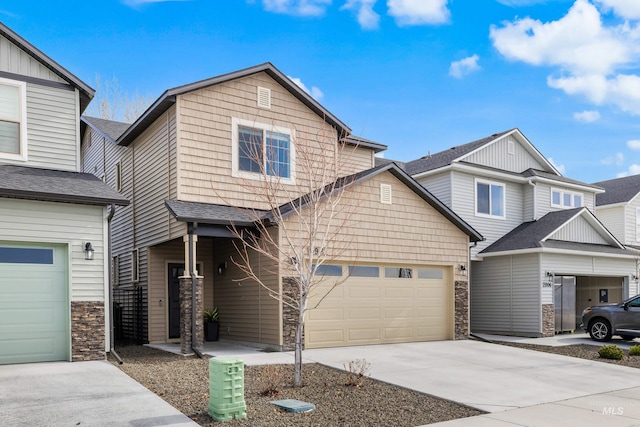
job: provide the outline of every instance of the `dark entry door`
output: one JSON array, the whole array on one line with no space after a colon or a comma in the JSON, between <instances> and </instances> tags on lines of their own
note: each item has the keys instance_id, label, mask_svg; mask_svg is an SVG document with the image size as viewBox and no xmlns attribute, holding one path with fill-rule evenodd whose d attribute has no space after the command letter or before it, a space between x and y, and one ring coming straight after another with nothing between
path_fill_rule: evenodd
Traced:
<instances>
[{"instance_id":1,"label":"dark entry door","mask_svg":"<svg viewBox=\"0 0 640 427\"><path fill-rule=\"evenodd\" d=\"M170 263L168 266L168 316L169 338L180 338L180 309L179 286L179 277L183 276L185 267L184 268L184 263L180 264L176 263Z\"/></svg>"}]
</instances>

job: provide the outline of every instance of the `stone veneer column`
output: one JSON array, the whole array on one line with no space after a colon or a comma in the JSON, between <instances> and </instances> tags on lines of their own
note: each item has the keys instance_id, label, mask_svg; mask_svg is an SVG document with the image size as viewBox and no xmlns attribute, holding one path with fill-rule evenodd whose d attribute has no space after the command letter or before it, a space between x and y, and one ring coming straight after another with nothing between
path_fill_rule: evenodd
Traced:
<instances>
[{"instance_id":1,"label":"stone veneer column","mask_svg":"<svg viewBox=\"0 0 640 427\"><path fill-rule=\"evenodd\" d=\"M454 340L463 340L468 339L469 331L469 294L468 281L455 281L455 329Z\"/></svg>"},{"instance_id":2,"label":"stone veneer column","mask_svg":"<svg viewBox=\"0 0 640 427\"><path fill-rule=\"evenodd\" d=\"M192 338L192 281L191 277L180 277L180 295L180 335L181 353L186 354L191 353L192 348L202 349L204 340L203 297L204 277L197 277L196 296L196 335Z\"/></svg>"},{"instance_id":3,"label":"stone veneer column","mask_svg":"<svg viewBox=\"0 0 640 427\"><path fill-rule=\"evenodd\" d=\"M551 337L555 335L555 304L542 304L543 331L543 337Z\"/></svg>"},{"instance_id":4,"label":"stone veneer column","mask_svg":"<svg viewBox=\"0 0 640 427\"><path fill-rule=\"evenodd\" d=\"M295 351L295 341L296 327L298 320L298 310L295 309L283 303L283 351ZM282 282L283 295L285 296L297 298L298 287L296 283L296 279L292 277L283 277ZM304 331L303 329L302 347L304 350Z\"/></svg>"},{"instance_id":5,"label":"stone veneer column","mask_svg":"<svg viewBox=\"0 0 640 427\"><path fill-rule=\"evenodd\" d=\"M71 337L72 361L105 360L105 302L77 301L71 302Z\"/></svg>"}]
</instances>

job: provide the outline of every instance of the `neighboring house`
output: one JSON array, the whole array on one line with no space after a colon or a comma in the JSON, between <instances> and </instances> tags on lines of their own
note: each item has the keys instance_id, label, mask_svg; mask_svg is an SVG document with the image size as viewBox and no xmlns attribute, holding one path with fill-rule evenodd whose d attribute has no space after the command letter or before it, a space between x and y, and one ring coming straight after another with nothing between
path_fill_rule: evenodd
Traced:
<instances>
[{"instance_id":1,"label":"neighboring house","mask_svg":"<svg viewBox=\"0 0 640 427\"><path fill-rule=\"evenodd\" d=\"M640 250L640 175L629 176L600 182L592 184L603 188L606 192L597 195L595 213L599 219L611 232L616 238L626 245Z\"/></svg>"},{"instance_id":2,"label":"neighboring house","mask_svg":"<svg viewBox=\"0 0 640 427\"><path fill-rule=\"evenodd\" d=\"M406 163L403 169L487 239L471 249L471 331L531 336L550 336L556 332L578 328L581 312L586 306L601 302L617 302L638 290L635 256L594 216L595 200L605 191L600 187L565 178L527 139L517 128ZM570 293L573 286L576 295Z\"/></svg>"},{"instance_id":3,"label":"neighboring house","mask_svg":"<svg viewBox=\"0 0 640 427\"><path fill-rule=\"evenodd\" d=\"M293 345L293 313L261 287L249 282L236 282L244 276L231 259L236 252L230 227L253 227L256 220L241 209L267 209L245 184L260 179L256 162L249 159L243 147L257 134L259 141L278 141L279 167L271 172L287 184L279 203L285 204L309 191L309 177L295 154L316 149L317 156L332 156L344 145L349 148L336 161L346 165L341 176L353 174L359 200L344 199L343 203L363 203L342 230L353 242L352 252L333 260L326 270L345 276L349 266L361 266L316 310L310 313L305 330L305 344L308 348L363 344L462 338L468 335L467 269L469 261L468 243L481 240L480 235L394 164L374 169L374 154L387 147L354 136L348 127L269 63L166 90L136 122L130 125L83 116L85 128L82 147L84 172L96 173L133 202L114 219L113 259L120 293L139 293L140 312L128 314L129 307L122 301L122 319L124 334L141 332L140 340L153 343L181 342L184 352L199 345L201 308L219 307L221 338L278 349L290 349ZM278 264L256 255L255 260L276 295L289 291L289 280ZM196 293L196 306L180 313L181 304L188 302L192 287ZM189 313L195 311L195 327L190 325ZM274 147L261 147L262 153L273 153Z\"/></svg>"},{"instance_id":4,"label":"neighboring house","mask_svg":"<svg viewBox=\"0 0 640 427\"><path fill-rule=\"evenodd\" d=\"M114 212L114 204L125 205L128 201L91 174L80 173L80 116L95 93L91 88L0 22L0 364L66 360L67 361L103 359L110 346L108 309L108 214Z\"/></svg>"}]
</instances>

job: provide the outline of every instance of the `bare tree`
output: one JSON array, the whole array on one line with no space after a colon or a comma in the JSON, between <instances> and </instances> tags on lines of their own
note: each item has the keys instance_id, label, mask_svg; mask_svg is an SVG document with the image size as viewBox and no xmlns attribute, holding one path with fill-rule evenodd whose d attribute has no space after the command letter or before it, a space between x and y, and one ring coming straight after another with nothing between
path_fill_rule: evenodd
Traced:
<instances>
[{"instance_id":1,"label":"bare tree","mask_svg":"<svg viewBox=\"0 0 640 427\"><path fill-rule=\"evenodd\" d=\"M295 362L294 387L302 386L302 361L303 335L306 313L319 305L330 292L346 280L346 276L334 277L323 276L319 271L326 262L338 259L350 247L351 239L340 232L358 207L358 197L352 197L356 175L347 175L353 173L353 147L341 142L336 130L326 124L324 129L308 140L290 136L288 151L285 137L283 144L265 143L260 132L252 136L249 130L239 138L240 157L244 158L246 168L255 170L259 175L259 179L243 179L243 185L262 209L248 210L258 229L253 232L232 227L236 240L237 258L232 258L233 263L244 273L243 281L254 282L268 291L270 296L293 310L296 315L295 334ZM264 256L277 267L283 280L283 292L278 292L266 284L260 269L255 263L255 253ZM308 305L310 296L314 302L313 306ZM287 165L295 166L295 171L289 170ZM308 134L295 132L295 135Z\"/></svg>"},{"instance_id":2,"label":"bare tree","mask_svg":"<svg viewBox=\"0 0 640 427\"><path fill-rule=\"evenodd\" d=\"M96 74L96 96L88 107L87 112L88 115L105 119L131 123L137 119L151 104L153 97L150 95L142 95L136 90L132 96L125 90L115 76L108 80L103 80L99 74Z\"/></svg>"}]
</instances>

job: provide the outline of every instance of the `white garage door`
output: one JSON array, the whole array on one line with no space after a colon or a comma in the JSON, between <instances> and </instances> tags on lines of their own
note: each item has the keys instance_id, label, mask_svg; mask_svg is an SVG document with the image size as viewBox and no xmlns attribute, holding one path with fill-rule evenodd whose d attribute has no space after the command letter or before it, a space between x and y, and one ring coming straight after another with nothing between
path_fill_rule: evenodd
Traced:
<instances>
[{"instance_id":1,"label":"white garage door","mask_svg":"<svg viewBox=\"0 0 640 427\"><path fill-rule=\"evenodd\" d=\"M69 360L69 304L68 299L66 246L0 243L0 364Z\"/></svg>"},{"instance_id":2,"label":"white garage door","mask_svg":"<svg viewBox=\"0 0 640 427\"><path fill-rule=\"evenodd\" d=\"M331 291L318 307L308 312L305 330L305 348L318 348L357 345L442 340L451 339L453 322L452 307L452 287L449 283L447 269L443 267L417 266L404 267L360 266L351 267L332 265L323 267L324 279L323 286L310 296L310 307L314 306L336 280L338 274L350 274L346 281Z\"/></svg>"}]
</instances>

